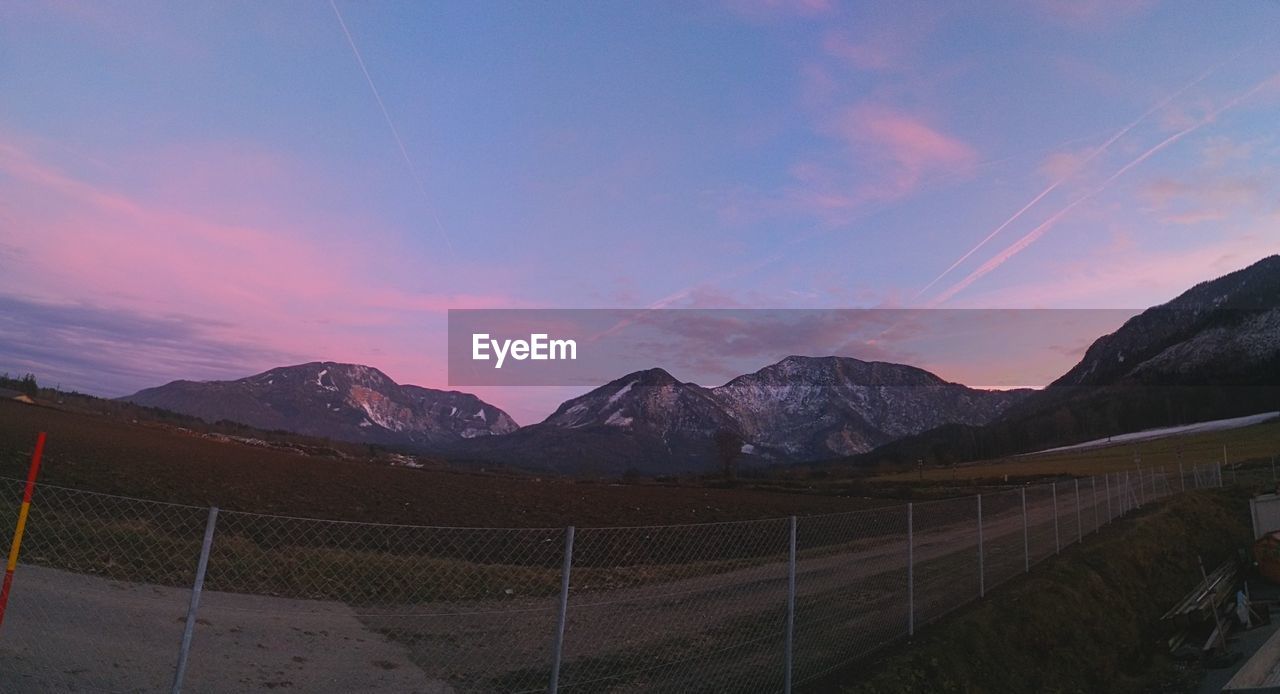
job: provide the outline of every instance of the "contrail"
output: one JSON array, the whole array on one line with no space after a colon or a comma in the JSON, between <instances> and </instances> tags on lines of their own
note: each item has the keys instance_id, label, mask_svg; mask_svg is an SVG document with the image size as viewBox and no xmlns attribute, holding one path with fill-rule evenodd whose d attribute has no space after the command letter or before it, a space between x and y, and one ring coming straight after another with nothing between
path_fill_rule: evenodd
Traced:
<instances>
[{"instance_id":1,"label":"contrail","mask_svg":"<svg viewBox=\"0 0 1280 694\"><path fill-rule=\"evenodd\" d=\"M437 229L452 254L453 248L450 237L442 225L422 179L410 156L399 132L368 70L360 52L334 0L330 0L330 4L361 71L380 109L403 158L419 190L425 201Z\"/></svg>"},{"instance_id":2,"label":"contrail","mask_svg":"<svg viewBox=\"0 0 1280 694\"><path fill-rule=\"evenodd\" d=\"M1097 187L1082 195L1056 212L1038 226L930 302L931 307L945 302L1028 247L1042 236L1066 214L1083 202L1108 188L1110 184L1157 153L1213 121L1220 115L1277 80L1280 76L1274 76L1259 83L1244 93L1234 98L1189 127L1175 133L1149 149L1113 173Z\"/></svg>"},{"instance_id":3,"label":"contrail","mask_svg":"<svg viewBox=\"0 0 1280 694\"><path fill-rule=\"evenodd\" d=\"M1068 173L1055 180L1026 204L993 230L982 240L916 293L915 298L919 298L947 275L964 262L1040 201L1069 179L1074 174ZM1179 96L1205 79L1222 66L1221 62L1148 109L1135 119L1114 133L1110 138L1093 150L1081 161L1079 166L1086 164L1104 152L1113 144L1154 113L1162 109Z\"/></svg>"}]
</instances>

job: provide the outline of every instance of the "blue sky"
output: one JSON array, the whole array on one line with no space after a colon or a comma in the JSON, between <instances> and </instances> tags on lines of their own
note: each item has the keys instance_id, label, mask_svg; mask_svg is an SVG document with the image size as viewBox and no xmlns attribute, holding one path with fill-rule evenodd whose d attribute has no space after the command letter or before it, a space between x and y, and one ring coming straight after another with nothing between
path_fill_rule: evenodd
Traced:
<instances>
[{"instance_id":1,"label":"blue sky","mask_svg":"<svg viewBox=\"0 0 1280 694\"><path fill-rule=\"evenodd\" d=\"M1280 52L1268 33L1280 20L1276 3L1109 2L841 3L831 0L728 0L702 3L84 3L12 4L0 8L0 302L5 308L0 367L109 396L178 378L226 378L314 358L368 363L404 382L445 386L444 313L449 307L1142 308L1280 249L1276 202ZM566 393L552 388L480 392L524 423L544 417Z\"/></svg>"}]
</instances>

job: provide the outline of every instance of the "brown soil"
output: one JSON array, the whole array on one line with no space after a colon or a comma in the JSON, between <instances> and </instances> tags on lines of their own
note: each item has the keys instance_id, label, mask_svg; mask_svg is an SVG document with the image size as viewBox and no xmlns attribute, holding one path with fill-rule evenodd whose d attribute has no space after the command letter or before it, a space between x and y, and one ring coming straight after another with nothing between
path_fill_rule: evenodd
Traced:
<instances>
[{"instance_id":1,"label":"brown soil","mask_svg":"<svg viewBox=\"0 0 1280 694\"><path fill-rule=\"evenodd\" d=\"M483 527L558 527L574 523L579 527L693 523L850 511L893 502L756 490L646 484L629 485L448 470L398 468L366 460L311 456L235 443L215 441L168 427L0 400L0 476L25 478L37 431L49 432L41 478L44 483L114 494L247 511L374 522Z\"/></svg>"}]
</instances>

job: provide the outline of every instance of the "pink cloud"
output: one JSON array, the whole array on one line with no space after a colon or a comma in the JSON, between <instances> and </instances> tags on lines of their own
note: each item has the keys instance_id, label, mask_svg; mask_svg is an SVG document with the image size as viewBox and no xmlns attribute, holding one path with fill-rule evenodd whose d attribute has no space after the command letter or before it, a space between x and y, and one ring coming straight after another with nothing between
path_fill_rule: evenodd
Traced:
<instances>
[{"instance_id":1,"label":"pink cloud","mask_svg":"<svg viewBox=\"0 0 1280 694\"><path fill-rule=\"evenodd\" d=\"M132 49L142 45L164 54L166 60L205 60L213 55L202 41L194 40L191 33L175 23L175 16L164 5L145 3L104 3L91 0L54 0L45 2L0 4L0 24L13 19L37 25L41 24L85 42L113 50Z\"/></svg>"},{"instance_id":2,"label":"pink cloud","mask_svg":"<svg viewBox=\"0 0 1280 694\"><path fill-rule=\"evenodd\" d=\"M724 0L724 6L733 14L752 21L760 21L791 17L810 17L824 15L835 9L834 0Z\"/></svg>"},{"instance_id":3,"label":"pink cloud","mask_svg":"<svg viewBox=\"0 0 1280 694\"><path fill-rule=\"evenodd\" d=\"M844 110L826 126L829 134L843 141L857 160L860 170L882 172L863 188L860 197L872 199L896 199L912 193L928 175L949 173L972 166L979 160L975 149L961 139L944 133L917 116L881 104L861 104Z\"/></svg>"},{"instance_id":4,"label":"pink cloud","mask_svg":"<svg viewBox=\"0 0 1280 694\"><path fill-rule=\"evenodd\" d=\"M162 190L165 205L72 175L38 157L38 147L0 138L0 194L9 220L0 231L0 247L23 258L0 277L0 292L42 302L94 302L95 309L145 317L188 316L195 318L203 340L254 346L243 366L249 370L277 365L257 362L267 354L296 355L301 359L335 359L374 364L397 378L428 385L444 383L443 337L443 312L450 308L509 307L523 304L504 293L476 294L415 290L422 268L373 254L379 246L374 223L365 222L350 229L325 230L328 223L305 208L275 214L269 227L252 221L255 204L216 194L216 200L200 199L196 191ZM281 161L259 167L248 166L204 171L210 184L237 170L263 181L296 178L301 173ZM211 217L220 200L237 211L234 222ZM159 345L138 344L141 355ZM252 154L239 163L258 161Z\"/></svg>"},{"instance_id":5,"label":"pink cloud","mask_svg":"<svg viewBox=\"0 0 1280 694\"><path fill-rule=\"evenodd\" d=\"M831 32L824 37L822 46L825 53L863 71L885 71L900 67L905 59L905 46L901 42L892 40L890 36L884 35L858 40L843 32Z\"/></svg>"},{"instance_id":6,"label":"pink cloud","mask_svg":"<svg viewBox=\"0 0 1280 694\"><path fill-rule=\"evenodd\" d=\"M1206 177L1190 180L1184 180L1162 177L1147 183L1140 193L1164 222L1176 224L1195 224L1207 221L1219 221L1245 210L1257 210L1268 198L1268 187L1258 177Z\"/></svg>"},{"instance_id":7,"label":"pink cloud","mask_svg":"<svg viewBox=\"0 0 1280 694\"><path fill-rule=\"evenodd\" d=\"M1248 160L1253 156L1257 142L1240 142L1225 136L1218 136L1207 139L1201 150L1204 167L1211 169L1220 169L1232 162Z\"/></svg>"},{"instance_id":8,"label":"pink cloud","mask_svg":"<svg viewBox=\"0 0 1280 694\"><path fill-rule=\"evenodd\" d=\"M923 72L920 65L921 49L925 47L928 39L951 11L951 7L935 3L897 2L890 13L870 6L855 6L855 20L847 23L848 28L833 29L823 36L821 45L823 53L837 64L868 72Z\"/></svg>"},{"instance_id":9,"label":"pink cloud","mask_svg":"<svg viewBox=\"0 0 1280 694\"><path fill-rule=\"evenodd\" d=\"M1106 28L1127 20L1148 13L1156 4L1155 0L1035 0L1032 4L1042 15L1052 20L1082 29L1091 29Z\"/></svg>"}]
</instances>

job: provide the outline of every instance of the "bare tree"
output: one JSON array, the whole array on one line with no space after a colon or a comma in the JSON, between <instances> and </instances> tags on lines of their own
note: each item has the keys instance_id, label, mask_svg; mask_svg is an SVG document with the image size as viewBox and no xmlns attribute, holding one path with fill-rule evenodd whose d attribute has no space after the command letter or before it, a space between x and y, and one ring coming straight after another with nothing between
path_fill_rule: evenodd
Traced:
<instances>
[{"instance_id":1,"label":"bare tree","mask_svg":"<svg viewBox=\"0 0 1280 694\"><path fill-rule=\"evenodd\" d=\"M717 455L725 481L732 484L736 481L737 463L744 441L736 432L729 430L720 430L715 433L714 439Z\"/></svg>"}]
</instances>

